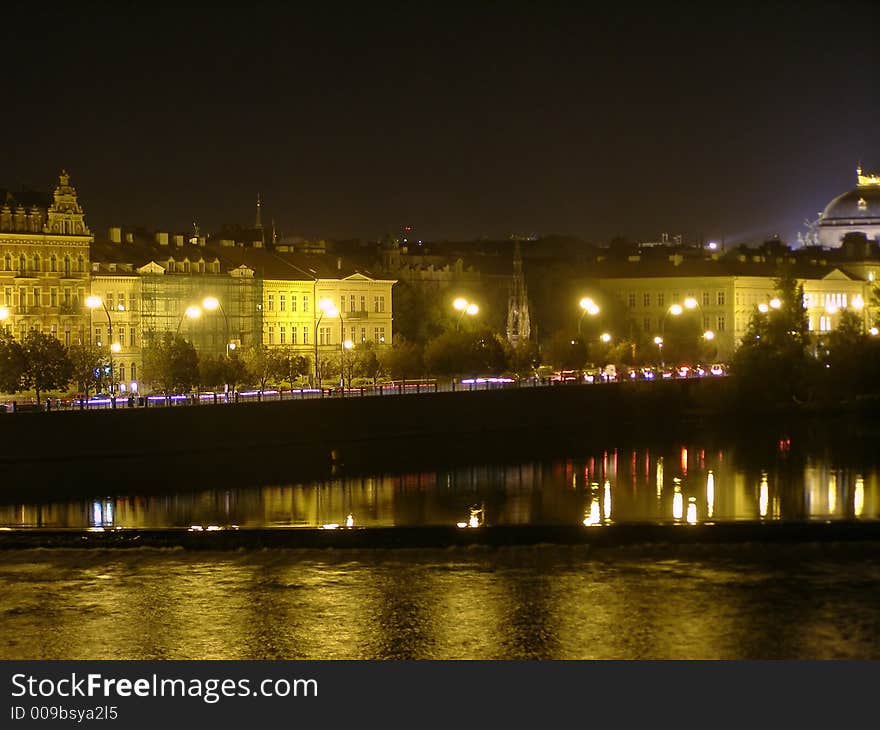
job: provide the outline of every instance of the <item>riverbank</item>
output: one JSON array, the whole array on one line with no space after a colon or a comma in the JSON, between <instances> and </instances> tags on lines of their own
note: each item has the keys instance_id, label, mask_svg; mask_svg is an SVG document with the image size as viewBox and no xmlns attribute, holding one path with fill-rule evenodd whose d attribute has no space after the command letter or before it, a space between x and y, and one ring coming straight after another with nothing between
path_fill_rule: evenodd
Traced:
<instances>
[{"instance_id":1,"label":"riverbank","mask_svg":"<svg viewBox=\"0 0 880 730\"><path fill-rule=\"evenodd\" d=\"M758 543L835 543L880 542L880 521L860 521L842 520L831 522L754 522L707 524L620 524L589 528L581 525L500 525L475 527L435 526L364 528L330 527L326 528L240 529L200 526L187 529L110 529L74 530L28 529L0 530L0 551L40 548L94 549L177 548L191 550L292 549L418 549L483 547L492 548L546 545L569 545L600 549L640 545L712 545Z\"/></svg>"},{"instance_id":2,"label":"riverbank","mask_svg":"<svg viewBox=\"0 0 880 730\"><path fill-rule=\"evenodd\" d=\"M701 439L707 441L736 437L752 440L756 450L790 436L794 429L829 428L828 418L811 419L804 414L744 415L718 406L728 401L725 380L632 383L355 398L340 398L182 408L8 414L0 417L0 468L3 474L2 498L25 495L31 498L137 490L158 491L209 482L215 486L325 479L335 475L426 468L443 464L482 463L514 457L537 458L578 453L587 445L593 448ZM835 418L872 420L874 411L835 414Z\"/></svg>"}]
</instances>

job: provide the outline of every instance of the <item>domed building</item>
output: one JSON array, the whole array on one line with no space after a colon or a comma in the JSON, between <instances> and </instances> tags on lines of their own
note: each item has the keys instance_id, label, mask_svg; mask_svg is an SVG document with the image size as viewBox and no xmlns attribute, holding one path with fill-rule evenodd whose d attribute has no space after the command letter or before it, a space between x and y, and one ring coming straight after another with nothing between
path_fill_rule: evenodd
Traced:
<instances>
[{"instance_id":1,"label":"domed building","mask_svg":"<svg viewBox=\"0 0 880 730\"><path fill-rule=\"evenodd\" d=\"M880 175L863 175L861 166L857 170L857 188L836 197L827 205L818 222L818 232L820 245L828 247L840 247L845 236L850 233L863 233L870 242L880 242Z\"/></svg>"}]
</instances>

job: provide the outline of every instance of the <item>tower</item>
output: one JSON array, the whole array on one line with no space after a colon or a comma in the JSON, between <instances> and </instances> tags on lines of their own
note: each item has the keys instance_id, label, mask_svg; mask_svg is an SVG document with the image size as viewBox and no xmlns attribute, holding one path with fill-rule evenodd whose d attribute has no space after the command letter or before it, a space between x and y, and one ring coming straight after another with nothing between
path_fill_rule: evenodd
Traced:
<instances>
[{"instance_id":1,"label":"tower","mask_svg":"<svg viewBox=\"0 0 880 730\"><path fill-rule=\"evenodd\" d=\"M259 193L258 193L256 204L255 228L261 231L262 227L261 206L262 208L261 197Z\"/></svg>"},{"instance_id":2,"label":"tower","mask_svg":"<svg viewBox=\"0 0 880 730\"><path fill-rule=\"evenodd\" d=\"M509 296L507 326L507 338L511 345L515 347L520 343L530 339L530 321L527 292L522 267L522 260L519 240L515 240L512 281L510 285Z\"/></svg>"}]
</instances>

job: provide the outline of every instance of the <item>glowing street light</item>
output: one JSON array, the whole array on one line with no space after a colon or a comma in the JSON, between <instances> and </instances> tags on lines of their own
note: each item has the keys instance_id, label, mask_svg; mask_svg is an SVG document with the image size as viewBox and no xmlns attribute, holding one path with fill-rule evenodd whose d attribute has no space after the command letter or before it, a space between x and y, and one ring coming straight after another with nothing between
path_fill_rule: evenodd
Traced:
<instances>
[{"instance_id":1,"label":"glowing street light","mask_svg":"<svg viewBox=\"0 0 880 730\"><path fill-rule=\"evenodd\" d=\"M610 342L612 338L611 334L606 332L607 333L603 333L600 335L600 339L603 343L607 343L606 344Z\"/></svg>"},{"instance_id":2,"label":"glowing street light","mask_svg":"<svg viewBox=\"0 0 880 730\"><path fill-rule=\"evenodd\" d=\"M581 332L582 322L585 315L596 316L600 313L600 309L590 297L584 297L579 302L579 307L583 310L578 321L578 335L580 336Z\"/></svg>"},{"instance_id":3,"label":"glowing street light","mask_svg":"<svg viewBox=\"0 0 880 730\"><path fill-rule=\"evenodd\" d=\"M770 308L768 304L766 303L760 303L757 307L760 313L764 314L768 313Z\"/></svg>"},{"instance_id":4,"label":"glowing street light","mask_svg":"<svg viewBox=\"0 0 880 730\"><path fill-rule=\"evenodd\" d=\"M697 300L693 297L689 297L684 300L684 308L691 310L698 306Z\"/></svg>"},{"instance_id":5,"label":"glowing street light","mask_svg":"<svg viewBox=\"0 0 880 730\"><path fill-rule=\"evenodd\" d=\"M459 332L460 328L461 322L465 314L470 316L474 316L479 313L479 308L477 304L470 302L466 298L458 297L453 302L453 308L460 312L455 329Z\"/></svg>"},{"instance_id":6,"label":"glowing street light","mask_svg":"<svg viewBox=\"0 0 880 730\"><path fill-rule=\"evenodd\" d=\"M674 316L678 316L682 314L684 310L682 305L675 303L669 307L668 312Z\"/></svg>"},{"instance_id":7,"label":"glowing street light","mask_svg":"<svg viewBox=\"0 0 880 730\"><path fill-rule=\"evenodd\" d=\"M774 309L780 309L782 305L781 301L777 298L774 298L769 301L769 306Z\"/></svg>"},{"instance_id":8,"label":"glowing street light","mask_svg":"<svg viewBox=\"0 0 880 730\"><path fill-rule=\"evenodd\" d=\"M90 320L92 311L98 308L103 308L106 314L108 322L108 333L110 374L111 378L110 385L110 392L112 405L115 409L116 402L115 395L115 375L113 359L113 353L121 351L121 346L117 343L113 341L112 321L109 309L104 301L100 296L95 295L91 295L84 300L87 307L90 311ZM124 311L124 305L120 303L117 307L117 311Z\"/></svg>"},{"instance_id":9,"label":"glowing street light","mask_svg":"<svg viewBox=\"0 0 880 730\"><path fill-rule=\"evenodd\" d=\"M229 320L226 312L218 298L211 296L207 296L202 301L201 307L205 310L211 312L219 310L223 315L224 319L224 334L226 353L228 359L230 351L235 349L235 343L230 341Z\"/></svg>"},{"instance_id":10,"label":"glowing street light","mask_svg":"<svg viewBox=\"0 0 880 730\"><path fill-rule=\"evenodd\" d=\"M0 307L0 321L3 321L9 318L10 314L10 312L8 308L4 307Z\"/></svg>"}]
</instances>

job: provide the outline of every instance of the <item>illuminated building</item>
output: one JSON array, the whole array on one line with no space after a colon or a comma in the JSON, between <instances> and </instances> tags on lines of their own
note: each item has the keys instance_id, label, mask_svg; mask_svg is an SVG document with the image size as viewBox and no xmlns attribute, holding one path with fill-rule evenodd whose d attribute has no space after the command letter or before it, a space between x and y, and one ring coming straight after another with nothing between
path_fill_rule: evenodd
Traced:
<instances>
[{"instance_id":1,"label":"illuminated building","mask_svg":"<svg viewBox=\"0 0 880 730\"><path fill-rule=\"evenodd\" d=\"M88 313L84 305L88 287L90 246L92 235L84 221L84 213L67 173L62 171L52 196L30 191L15 193L0 190L0 300L9 313L4 327L21 341L31 329L55 336L65 345L77 344L83 340Z\"/></svg>"}]
</instances>

